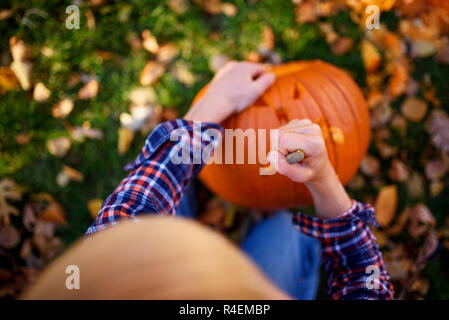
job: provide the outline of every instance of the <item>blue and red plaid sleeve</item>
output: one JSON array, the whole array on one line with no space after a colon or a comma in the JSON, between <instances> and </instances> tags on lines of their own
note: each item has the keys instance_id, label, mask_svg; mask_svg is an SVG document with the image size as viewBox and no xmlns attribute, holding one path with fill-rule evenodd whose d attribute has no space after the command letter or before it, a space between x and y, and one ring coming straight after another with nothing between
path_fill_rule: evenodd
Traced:
<instances>
[{"instance_id":1,"label":"blue and red plaid sleeve","mask_svg":"<svg viewBox=\"0 0 449 320\"><path fill-rule=\"evenodd\" d=\"M219 143L219 139L210 133L212 129L219 133L223 130L219 125L211 123L199 123L179 119L172 121L163 122L149 135L141 152L137 158L124 168L132 171L123 179L119 185L114 191L104 202L93 224L88 229L85 235L90 235L117 223L122 220L133 219L139 215L152 213L165 214L174 214L186 185L200 170L208 159L208 152ZM207 152L203 151L207 145Z\"/></svg>"},{"instance_id":2,"label":"blue and red plaid sleeve","mask_svg":"<svg viewBox=\"0 0 449 320\"><path fill-rule=\"evenodd\" d=\"M369 224L377 226L373 206L353 201L353 205L349 211L333 219L326 220L297 213L293 217L293 223L300 231L309 236L319 239L322 249L322 258L327 278L327 293L330 299L371 299L375 300L386 299L393 299L393 288L375 237L370 230Z\"/></svg>"}]
</instances>

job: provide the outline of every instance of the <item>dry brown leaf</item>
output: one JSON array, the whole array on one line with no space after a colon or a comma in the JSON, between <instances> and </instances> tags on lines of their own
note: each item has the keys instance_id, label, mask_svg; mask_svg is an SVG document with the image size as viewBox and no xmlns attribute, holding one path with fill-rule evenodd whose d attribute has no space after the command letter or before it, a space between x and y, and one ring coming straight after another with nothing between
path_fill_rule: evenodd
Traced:
<instances>
[{"instance_id":1,"label":"dry brown leaf","mask_svg":"<svg viewBox=\"0 0 449 320\"><path fill-rule=\"evenodd\" d=\"M57 224L53 222L38 220L34 230L33 238L33 242L39 251L41 257L47 262L51 260L62 251L64 247L62 241L54 235Z\"/></svg>"},{"instance_id":2,"label":"dry brown leaf","mask_svg":"<svg viewBox=\"0 0 449 320\"><path fill-rule=\"evenodd\" d=\"M133 104L138 105L145 105L156 102L156 94L153 88L149 87L138 87L133 89L132 89L129 94L129 99Z\"/></svg>"},{"instance_id":3,"label":"dry brown leaf","mask_svg":"<svg viewBox=\"0 0 449 320\"><path fill-rule=\"evenodd\" d=\"M31 86L31 82L30 78L32 65L28 60L31 56L29 47L21 40L16 37L12 37L10 40L10 45L11 53L13 60L10 67L15 74L20 84L24 90L28 90Z\"/></svg>"},{"instance_id":4,"label":"dry brown leaf","mask_svg":"<svg viewBox=\"0 0 449 320\"><path fill-rule=\"evenodd\" d=\"M444 183L439 181L435 181L437 182L432 182L429 187L429 190L432 197L436 196L442 192L444 188Z\"/></svg>"},{"instance_id":5,"label":"dry brown leaf","mask_svg":"<svg viewBox=\"0 0 449 320\"><path fill-rule=\"evenodd\" d=\"M80 182L83 181L84 177L82 173L75 169L69 166L65 165L63 165L62 170L69 178L69 179Z\"/></svg>"},{"instance_id":6,"label":"dry brown leaf","mask_svg":"<svg viewBox=\"0 0 449 320\"><path fill-rule=\"evenodd\" d=\"M449 44L445 44L447 45L441 47L438 51L436 58L437 61L445 64L449 64Z\"/></svg>"},{"instance_id":7,"label":"dry brown leaf","mask_svg":"<svg viewBox=\"0 0 449 320\"><path fill-rule=\"evenodd\" d=\"M118 151L120 155L124 155L126 153L130 146L133 140L134 136L134 132L128 128L122 127L118 129Z\"/></svg>"},{"instance_id":8,"label":"dry brown leaf","mask_svg":"<svg viewBox=\"0 0 449 320\"><path fill-rule=\"evenodd\" d=\"M172 70L172 72L178 80L181 83L187 86L187 87L191 87L195 82L195 77L193 73L191 72L186 64L180 61L178 61Z\"/></svg>"},{"instance_id":9,"label":"dry brown leaf","mask_svg":"<svg viewBox=\"0 0 449 320\"><path fill-rule=\"evenodd\" d=\"M324 34L326 42L330 45L331 45L336 42L339 38L339 36L337 32L336 33L331 23L326 22L322 22L318 24L319 27L321 32Z\"/></svg>"},{"instance_id":10,"label":"dry brown leaf","mask_svg":"<svg viewBox=\"0 0 449 320\"><path fill-rule=\"evenodd\" d=\"M33 92L33 99L38 102L45 102L50 98L51 92L42 82L40 82L36 84Z\"/></svg>"},{"instance_id":11,"label":"dry brown leaf","mask_svg":"<svg viewBox=\"0 0 449 320\"><path fill-rule=\"evenodd\" d=\"M179 118L179 112L176 110L178 109L170 108L164 108L163 110L162 117L163 121L171 121L175 120Z\"/></svg>"},{"instance_id":12,"label":"dry brown leaf","mask_svg":"<svg viewBox=\"0 0 449 320\"><path fill-rule=\"evenodd\" d=\"M401 107L401 111L404 116L404 117L413 122L419 122L423 119L427 112L428 107L426 102L418 98L414 97L409 97L402 103Z\"/></svg>"},{"instance_id":13,"label":"dry brown leaf","mask_svg":"<svg viewBox=\"0 0 449 320\"><path fill-rule=\"evenodd\" d=\"M69 98L65 98L60 101L52 107L52 113L53 117L63 119L67 117L73 109L74 105L73 101Z\"/></svg>"},{"instance_id":14,"label":"dry brown leaf","mask_svg":"<svg viewBox=\"0 0 449 320\"><path fill-rule=\"evenodd\" d=\"M164 65L156 61L149 61L145 66L140 75L140 84L145 86L146 85L150 85L154 83L164 74L166 69Z\"/></svg>"},{"instance_id":15,"label":"dry brown leaf","mask_svg":"<svg viewBox=\"0 0 449 320\"><path fill-rule=\"evenodd\" d=\"M389 102L384 100L382 103L372 109L371 110L371 124L373 128L376 128L383 125L387 124L391 119L393 115L393 111Z\"/></svg>"},{"instance_id":16,"label":"dry brown leaf","mask_svg":"<svg viewBox=\"0 0 449 320\"><path fill-rule=\"evenodd\" d=\"M168 3L169 8L174 12L177 14L184 14L189 8L189 4L188 0L170 0Z\"/></svg>"},{"instance_id":17,"label":"dry brown leaf","mask_svg":"<svg viewBox=\"0 0 449 320\"><path fill-rule=\"evenodd\" d=\"M360 165L360 169L365 175L370 176L374 176L379 174L380 164L379 160L376 158L370 155L366 155L363 159Z\"/></svg>"},{"instance_id":18,"label":"dry brown leaf","mask_svg":"<svg viewBox=\"0 0 449 320\"><path fill-rule=\"evenodd\" d=\"M3 224L8 225L10 224L10 215L18 215L19 213L18 209L8 204L7 200L18 201L22 199L23 190L20 186L15 183L11 178L5 177L0 182L0 220Z\"/></svg>"},{"instance_id":19,"label":"dry brown leaf","mask_svg":"<svg viewBox=\"0 0 449 320\"><path fill-rule=\"evenodd\" d=\"M449 152L449 118L445 112L439 111L434 110L430 116L429 125L429 132L431 136L431 140L434 146L438 149L444 152Z\"/></svg>"},{"instance_id":20,"label":"dry brown leaf","mask_svg":"<svg viewBox=\"0 0 449 320\"><path fill-rule=\"evenodd\" d=\"M363 40L361 44L361 52L364 65L365 69L368 73L376 73L381 63L381 57L377 49L372 43L367 40Z\"/></svg>"},{"instance_id":21,"label":"dry brown leaf","mask_svg":"<svg viewBox=\"0 0 449 320\"><path fill-rule=\"evenodd\" d=\"M159 49L159 45L157 40L155 36L148 30L147 29L142 31L142 37L143 41L142 42L144 49L154 54L156 54L157 53Z\"/></svg>"},{"instance_id":22,"label":"dry brown leaf","mask_svg":"<svg viewBox=\"0 0 449 320\"><path fill-rule=\"evenodd\" d=\"M354 43L352 38L346 37L341 37L332 45L331 50L335 55L343 55L345 54L353 48Z\"/></svg>"},{"instance_id":23,"label":"dry brown leaf","mask_svg":"<svg viewBox=\"0 0 449 320\"><path fill-rule=\"evenodd\" d=\"M28 203L27 205L26 203L22 216L22 221L24 226L27 231L32 231L37 221L34 211L32 203Z\"/></svg>"},{"instance_id":24,"label":"dry brown leaf","mask_svg":"<svg viewBox=\"0 0 449 320\"><path fill-rule=\"evenodd\" d=\"M405 227L410 218L411 213L411 209L407 206L402 213L401 213L397 219L395 224L391 226L386 230L386 234L389 235L397 235L401 233Z\"/></svg>"},{"instance_id":25,"label":"dry brown leaf","mask_svg":"<svg viewBox=\"0 0 449 320\"><path fill-rule=\"evenodd\" d=\"M221 10L221 0L205 0L207 1L203 1L204 9L209 13L215 15L219 14Z\"/></svg>"},{"instance_id":26,"label":"dry brown leaf","mask_svg":"<svg viewBox=\"0 0 449 320\"><path fill-rule=\"evenodd\" d=\"M295 9L296 21L301 24L306 23L315 22L318 18L316 4L312 1L306 0L301 2L299 5L297 5Z\"/></svg>"},{"instance_id":27,"label":"dry brown leaf","mask_svg":"<svg viewBox=\"0 0 449 320\"><path fill-rule=\"evenodd\" d=\"M449 168L448 167L447 163L441 160L441 159L438 159L434 160L428 161L425 167L425 174L428 179L432 181L437 180L438 180L444 176L447 172Z\"/></svg>"},{"instance_id":28,"label":"dry brown leaf","mask_svg":"<svg viewBox=\"0 0 449 320\"><path fill-rule=\"evenodd\" d=\"M412 172L407 184L407 188L410 195L415 198L418 198L423 194L424 190L424 183L423 178L420 174L416 172Z\"/></svg>"},{"instance_id":29,"label":"dry brown leaf","mask_svg":"<svg viewBox=\"0 0 449 320\"><path fill-rule=\"evenodd\" d=\"M220 11L225 15L229 17L233 17L237 15L238 11L238 10L237 6L232 3L227 2L220 4Z\"/></svg>"},{"instance_id":30,"label":"dry brown leaf","mask_svg":"<svg viewBox=\"0 0 449 320\"><path fill-rule=\"evenodd\" d=\"M6 249L11 249L15 247L19 244L20 240L20 234L18 230L14 227L11 225L0 225L0 246Z\"/></svg>"},{"instance_id":31,"label":"dry brown leaf","mask_svg":"<svg viewBox=\"0 0 449 320\"><path fill-rule=\"evenodd\" d=\"M16 77L12 69L8 67L1 67L0 65L0 94L12 89L16 88L18 86L18 82Z\"/></svg>"},{"instance_id":32,"label":"dry brown leaf","mask_svg":"<svg viewBox=\"0 0 449 320\"><path fill-rule=\"evenodd\" d=\"M50 195L46 195L45 200L46 201L45 208L40 212L39 219L43 221L50 222L52 222L60 224L66 224L65 211L63 207L52 197Z\"/></svg>"},{"instance_id":33,"label":"dry brown leaf","mask_svg":"<svg viewBox=\"0 0 449 320\"><path fill-rule=\"evenodd\" d=\"M435 219L428 207L420 203L415 206L411 209L410 218L410 223L408 229L409 233L412 237L416 238L425 233L430 227L434 227L436 223Z\"/></svg>"},{"instance_id":34,"label":"dry brown leaf","mask_svg":"<svg viewBox=\"0 0 449 320\"><path fill-rule=\"evenodd\" d=\"M93 98L97 96L99 88L99 84L98 80L94 79L91 79L80 89L77 95L78 99L85 100Z\"/></svg>"},{"instance_id":35,"label":"dry brown leaf","mask_svg":"<svg viewBox=\"0 0 449 320\"><path fill-rule=\"evenodd\" d=\"M425 58L435 54L437 51L435 44L429 41L423 40L416 40L411 42L411 49L410 56L414 58Z\"/></svg>"},{"instance_id":36,"label":"dry brown leaf","mask_svg":"<svg viewBox=\"0 0 449 320\"><path fill-rule=\"evenodd\" d=\"M385 259L385 263L388 273L392 280L401 280L406 279L408 275L408 271L406 267L402 261L401 260L393 259Z\"/></svg>"},{"instance_id":37,"label":"dry brown leaf","mask_svg":"<svg viewBox=\"0 0 449 320\"><path fill-rule=\"evenodd\" d=\"M216 72L223 67L226 63L230 61L230 58L227 56L223 54L219 54L212 56L209 61L209 67L214 73Z\"/></svg>"},{"instance_id":38,"label":"dry brown leaf","mask_svg":"<svg viewBox=\"0 0 449 320\"><path fill-rule=\"evenodd\" d=\"M389 70L391 75L388 84L388 91L392 97L397 97L404 93L406 89L407 85L409 81L408 64L405 60L400 60L390 64Z\"/></svg>"},{"instance_id":39,"label":"dry brown leaf","mask_svg":"<svg viewBox=\"0 0 449 320\"><path fill-rule=\"evenodd\" d=\"M15 136L15 140L17 144L23 145L27 144L31 140L32 136L31 134L26 132L21 132L23 133L20 133Z\"/></svg>"},{"instance_id":40,"label":"dry brown leaf","mask_svg":"<svg viewBox=\"0 0 449 320\"><path fill-rule=\"evenodd\" d=\"M377 220L382 227L388 226L391 222L396 212L398 196L397 185L390 185L388 186L382 187L375 202L375 208L376 216Z\"/></svg>"},{"instance_id":41,"label":"dry brown leaf","mask_svg":"<svg viewBox=\"0 0 449 320\"><path fill-rule=\"evenodd\" d=\"M132 105L130 108L130 113L122 113L120 116L120 121L122 126L134 131L141 129L148 120L153 114L153 108L149 105Z\"/></svg>"},{"instance_id":42,"label":"dry brown leaf","mask_svg":"<svg viewBox=\"0 0 449 320\"><path fill-rule=\"evenodd\" d=\"M393 147L386 143L381 141L377 142L376 143L376 148L381 158L386 159L395 155L398 153L399 149L398 147Z\"/></svg>"},{"instance_id":43,"label":"dry brown leaf","mask_svg":"<svg viewBox=\"0 0 449 320\"><path fill-rule=\"evenodd\" d=\"M163 64L167 64L173 60L178 54L178 50L176 46L172 43L166 43L160 47L157 53L157 61Z\"/></svg>"},{"instance_id":44,"label":"dry brown leaf","mask_svg":"<svg viewBox=\"0 0 449 320\"><path fill-rule=\"evenodd\" d=\"M57 137L59 138L54 138L47 141L47 147L51 155L61 158L64 157L70 148L71 147L71 143L69 138L65 137Z\"/></svg>"},{"instance_id":45,"label":"dry brown leaf","mask_svg":"<svg viewBox=\"0 0 449 320\"><path fill-rule=\"evenodd\" d=\"M269 27L264 27L262 34L262 41L259 47L260 49L265 50L273 50L274 48L274 34L271 28Z\"/></svg>"},{"instance_id":46,"label":"dry brown leaf","mask_svg":"<svg viewBox=\"0 0 449 320\"><path fill-rule=\"evenodd\" d=\"M391 167L389 173L390 178L395 181L399 182L403 182L407 181L410 175L410 171L408 167L401 161L397 159L393 159L391 165Z\"/></svg>"},{"instance_id":47,"label":"dry brown leaf","mask_svg":"<svg viewBox=\"0 0 449 320\"><path fill-rule=\"evenodd\" d=\"M85 121L82 127L76 126L78 127L72 127L68 124L66 123L65 125L70 134L72 138L73 139L77 141L82 141L86 138L91 139L103 139L104 135L104 133L99 129L97 129L91 128L91 125L89 121Z\"/></svg>"},{"instance_id":48,"label":"dry brown leaf","mask_svg":"<svg viewBox=\"0 0 449 320\"><path fill-rule=\"evenodd\" d=\"M94 220L97 216L103 203L103 200L98 198L96 198L88 201L87 206L90 213L93 219L94 217Z\"/></svg>"},{"instance_id":49,"label":"dry brown leaf","mask_svg":"<svg viewBox=\"0 0 449 320\"><path fill-rule=\"evenodd\" d=\"M13 10L11 9L3 9L1 10L0 11L0 21L7 19L13 14Z\"/></svg>"}]
</instances>

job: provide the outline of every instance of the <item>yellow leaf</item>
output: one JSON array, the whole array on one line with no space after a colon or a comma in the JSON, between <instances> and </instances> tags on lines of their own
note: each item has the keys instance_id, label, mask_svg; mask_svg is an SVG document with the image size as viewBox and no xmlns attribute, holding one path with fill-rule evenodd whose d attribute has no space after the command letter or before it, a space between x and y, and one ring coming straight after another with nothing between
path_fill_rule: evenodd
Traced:
<instances>
[{"instance_id":1,"label":"yellow leaf","mask_svg":"<svg viewBox=\"0 0 449 320\"><path fill-rule=\"evenodd\" d=\"M363 61L365 68L365 70L369 73L375 73L378 69L380 65L381 61L381 57L376 48L372 43L366 40L363 40L361 46L361 52Z\"/></svg>"},{"instance_id":2,"label":"yellow leaf","mask_svg":"<svg viewBox=\"0 0 449 320\"><path fill-rule=\"evenodd\" d=\"M134 132L131 130L127 128L123 127L120 127L118 133L118 151L120 155L122 155L126 153L130 146L133 140L134 136Z\"/></svg>"},{"instance_id":3,"label":"yellow leaf","mask_svg":"<svg viewBox=\"0 0 449 320\"><path fill-rule=\"evenodd\" d=\"M18 84L17 79L13 71L8 67L0 67L0 93L1 93L8 90L14 89Z\"/></svg>"},{"instance_id":4,"label":"yellow leaf","mask_svg":"<svg viewBox=\"0 0 449 320\"><path fill-rule=\"evenodd\" d=\"M87 206L89 211L91 215L94 219L97 217L98 213L99 212L103 202L103 200L98 198L96 198L88 201Z\"/></svg>"},{"instance_id":5,"label":"yellow leaf","mask_svg":"<svg viewBox=\"0 0 449 320\"><path fill-rule=\"evenodd\" d=\"M330 130L332 139L335 144L339 145L343 145L345 140L343 131L340 128L336 127L330 127L329 130Z\"/></svg>"},{"instance_id":6,"label":"yellow leaf","mask_svg":"<svg viewBox=\"0 0 449 320\"><path fill-rule=\"evenodd\" d=\"M145 66L140 75L140 81L141 85L150 85L156 82L165 72L165 66L162 64L158 62L154 61L149 61Z\"/></svg>"},{"instance_id":7,"label":"yellow leaf","mask_svg":"<svg viewBox=\"0 0 449 320\"><path fill-rule=\"evenodd\" d=\"M386 226L390 224L395 214L397 206L398 194L396 185L389 185L391 186L386 186L381 189L377 198L375 202L375 211L377 220L382 227Z\"/></svg>"}]
</instances>

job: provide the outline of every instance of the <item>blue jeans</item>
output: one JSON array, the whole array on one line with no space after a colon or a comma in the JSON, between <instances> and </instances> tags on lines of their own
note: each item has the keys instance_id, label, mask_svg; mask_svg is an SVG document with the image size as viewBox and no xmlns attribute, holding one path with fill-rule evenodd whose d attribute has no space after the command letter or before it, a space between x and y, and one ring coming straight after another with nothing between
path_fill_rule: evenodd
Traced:
<instances>
[{"instance_id":1,"label":"blue jeans","mask_svg":"<svg viewBox=\"0 0 449 320\"><path fill-rule=\"evenodd\" d=\"M297 299L306 300L315 299L319 283L319 276L321 249L318 240L307 236L298 231L293 227L291 214L286 211L279 211L270 216L260 221L253 226L240 247L276 285L291 296ZM177 214L189 218L195 218L197 206L194 189L192 185L187 188L185 193L180 202L180 206L177 209Z\"/></svg>"}]
</instances>

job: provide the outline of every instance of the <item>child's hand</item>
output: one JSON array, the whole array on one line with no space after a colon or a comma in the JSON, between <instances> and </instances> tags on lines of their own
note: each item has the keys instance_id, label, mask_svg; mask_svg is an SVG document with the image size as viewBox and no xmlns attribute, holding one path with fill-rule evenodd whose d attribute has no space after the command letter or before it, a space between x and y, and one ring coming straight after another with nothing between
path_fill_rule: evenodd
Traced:
<instances>
[{"instance_id":1,"label":"child's hand","mask_svg":"<svg viewBox=\"0 0 449 320\"><path fill-rule=\"evenodd\" d=\"M288 177L292 180L299 183L304 183L312 194L318 218L332 218L347 211L351 207L352 202L341 184L328 158L327 151L320 127L307 119L302 120L294 120L279 128L278 137L277 150L273 150L268 154L268 158L270 165L276 168L277 172ZM299 149L304 152L305 158L300 163L292 164L288 164L285 157L288 153L297 151ZM276 141L271 141L271 146L276 145Z\"/></svg>"},{"instance_id":2,"label":"child's hand","mask_svg":"<svg viewBox=\"0 0 449 320\"><path fill-rule=\"evenodd\" d=\"M189 111L184 118L187 120L213 122L220 123L228 117L233 114L241 111L253 103L268 87L272 85L275 79L275 75L271 72L267 72L264 65L255 63L230 61L223 68L219 70L211 82L205 94Z\"/></svg>"},{"instance_id":3,"label":"child's hand","mask_svg":"<svg viewBox=\"0 0 449 320\"><path fill-rule=\"evenodd\" d=\"M268 155L268 159L273 167L281 174L286 176L295 182L312 184L323 180L332 173L333 169L329 161L325 144L319 125L313 123L308 119L300 120L296 119L283 126L278 129L278 137L277 150L272 150ZM294 164L288 164L286 160L286 155L291 152L294 152L299 149L302 150L305 156L302 162ZM271 141L273 147L277 141Z\"/></svg>"}]
</instances>

